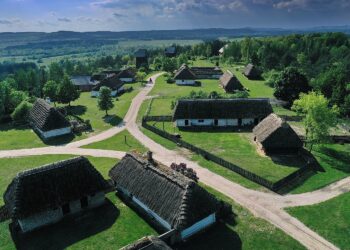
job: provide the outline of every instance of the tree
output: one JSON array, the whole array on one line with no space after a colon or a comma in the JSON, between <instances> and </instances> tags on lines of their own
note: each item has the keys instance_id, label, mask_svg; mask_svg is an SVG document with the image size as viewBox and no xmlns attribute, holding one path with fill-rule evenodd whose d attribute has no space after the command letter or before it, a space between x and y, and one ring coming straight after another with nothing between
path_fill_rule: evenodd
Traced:
<instances>
[{"instance_id":1,"label":"tree","mask_svg":"<svg viewBox=\"0 0 350 250\"><path fill-rule=\"evenodd\" d=\"M58 85L55 81L51 80L44 85L43 89L43 93L44 97L49 97L50 99L54 104L56 107L56 102L58 99Z\"/></svg>"},{"instance_id":2,"label":"tree","mask_svg":"<svg viewBox=\"0 0 350 250\"><path fill-rule=\"evenodd\" d=\"M136 81L140 82L144 81L145 77L146 79L147 74L144 72L139 71L137 72L135 77Z\"/></svg>"},{"instance_id":3,"label":"tree","mask_svg":"<svg viewBox=\"0 0 350 250\"><path fill-rule=\"evenodd\" d=\"M28 97L26 93L22 91L13 90L13 88L10 92L8 103L8 108L10 113L11 112L22 102Z\"/></svg>"},{"instance_id":4,"label":"tree","mask_svg":"<svg viewBox=\"0 0 350 250\"><path fill-rule=\"evenodd\" d=\"M52 80L57 81L55 82L60 82L63 77L64 77L64 73L63 69L60 64L56 63L58 62L54 62L49 65L49 79Z\"/></svg>"},{"instance_id":5,"label":"tree","mask_svg":"<svg viewBox=\"0 0 350 250\"><path fill-rule=\"evenodd\" d=\"M76 87L71 81L67 75L65 75L61 84L59 84L58 91L57 100L59 103L68 104L70 108L70 103L75 100L79 98L80 94L80 92Z\"/></svg>"},{"instance_id":6,"label":"tree","mask_svg":"<svg viewBox=\"0 0 350 250\"><path fill-rule=\"evenodd\" d=\"M309 86L307 78L295 68L291 67L288 67L280 73L275 83L275 89L274 96L279 99L287 102L289 107L292 105L295 100L299 97L300 93L306 93L310 91L311 87Z\"/></svg>"},{"instance_id":7,"label":"tree","mask_svg":"<svg viewBox=\"0 0 350 250\"><path fill-rule=\"evenodd\" d=\"M295 101L292 107L296 112L305 116L303 122L305 127L306 135L306 143L308 146L311 153L313 145L321 143L326 142L329 137L331 128L337 125L337 116L339 115L339 111L337 106L330 107L329 100L325 98L322 94L315 92L311 92L308 94L301 94L299 99Z\"/></svg>"},{"instance_id":8,"label":"tree","mask_svg":"<svg viewBox=\"0 0 350 250\"><path fill-rule=\"evenodd\" d=\"M111 89L107 87L101 87L100 90L98 100L98 106L100 110L104 110L106 112L106 116L108 116L108 110L112 109L114 106L114 104L112 100L111 93Z\"/></svg>"},{"instance_id":9,"label":"tree","mask_svg":"<svg viewBox=\"0 0 350 250\"><path fill-rule=\"evenodd\" d=\"M206 57L208 58L211 57L212 53L212 49L210 44L208 44L205 52L206 53Z\"/></svg>"},{"instance_id":10,"label":"tree","mask_svg":"<svg viewBox=\"0 0 350 250\"><path fill-rule=\"evenodd\" d=\"M15 109L11 115L12 119L16 122L21 123L27 121L28 116L29 112L31 109L32 108L32 104L26 101L22 101Z\"/></svg>"}]
</instances>

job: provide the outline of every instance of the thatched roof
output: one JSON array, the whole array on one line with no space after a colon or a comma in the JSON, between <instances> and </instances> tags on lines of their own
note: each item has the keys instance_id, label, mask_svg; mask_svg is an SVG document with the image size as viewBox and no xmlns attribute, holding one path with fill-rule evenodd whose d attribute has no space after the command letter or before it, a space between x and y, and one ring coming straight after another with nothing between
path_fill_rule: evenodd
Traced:
<instances>
[{"instance_id":1,"label":"thatched roof","mask_svg":"<svg viewBox=\"0 0 350 250\"><path fill-rule=\"evenodd\" d=\"M185 64L181 66L175 74L174 79L177 80L195 80L196 78L196 76L189 67Z\"/></svg>"},{"instance_id":2,"label":"thatched roof","mask_svg":"<svg viewBox=\"0 0 350 250\"><path fill-rule=\"evenodd\" d=\"M231 92L240 91L244 89L243 85L240 82L237 78L237 77L230 73L231 72L226 72L220 79L220 83L222 87L223 87L226 92Z\"/></svg>"},{"instance_id":3,"label":"thatched roof","mask_svg":"<svg viewBox=\"0 0 350 250\"><path fill-rule=\"evenodd\" d=\"M169 47L165 48L165 54L174 55L176 54L176 47L174 46Z\"/></svg>"},{"instance_id":4,"label":"thatched roof","mask_svg":"<svg viewBox=\"0 0 350 250\"><path fill-rule=\"evenodd\" d=\"M123 69L125 70L121 70L118 74L118 76L117 74L118 78L134 78L135 76L135 72L131 69Z\"/></svg>"},{"instance_id":5,"label":"thatched roof","mask_svg":"<svg viewBox=\"0 0 350 250\"><path fill-rule=\"evenodd\" d=\"M111 89L112 91L117 90L123 86L124 84L119 78L116 74L113 74L108 76L97 84L92 90L95 91L99 91L101 87L107 87Z\"/></svg>"},{"instance_id":6,"label":"thatched roof","mask_svg":"<svg viewBox=\"0 0 350 250\"><path fill-rule=\"evenodd\" d=\"M244 72L244 75L248 78L252 79L256 79L260 78L260 72L258 68L257 70L257 67L252 64L248 64L245 68L243 74Z\"/></svg>"},{"instance_id":7,"label":"thatched roof","mask_svg":"<svg viewBox=\"0 0 350 250\"><path fill-rule=\"evenodd\" d=\"M220 67L191 67L191 71L197 76L207 76L209 77L215 75L222 75L223 73L223 72Z\"/></svg>"},{"instance_id":8,"label":"thatched roof","mask_svg":"<svg viewBox=\"0 0 350 250\"><path fill-rule=\"evenodd\" d=\"M127 190L135 197L141 201L164 220L168 222L172 228L181 230L190 226L213 213L218 211L220 204L217 199L193 181L181 174L167 167L157 163L147 161L135 155L127 154L117 165L110 170L109 175L117 186Z\"/></svg>"},{"instance_id":9,"label":"thatched roof","mask_svg":"<svg viewBox=\"0 0 350 250\"><path fill-rule=\"evenodd\" d=\"M134 54L135 57L138 58L146 58L148 54L147 50L145 49L138 49Z\"/></svg>"},{"instance_id":10,"label":"thatched roof","mask_svg":"<svg viewBox=\"0 0 350 250\"><path fill-rule=\"evenodd\" d=\"M33 169L18 173L6 190L4 197L5 202L9 209L13 218L21 219L45 211L55 209L69 202L81 199L82 197L90 195L106 190L108 184L101 175L85 157L78 157L71 159L57 162Z\"/></svg>"},{"instance_id":11,"label":"thatched roof","mask_svg":"<svg viewBox=\"0 0 350 250\"><path fill-rule=\"evenodd\" d=\"M73 76L70 78L73 84L77 86L86 85L95 85L99 82L94 80L93 80L91 76Z\"/></svg>"},{"instance_id":12,"label":"thatched roof","mask_svg":"<svg viewBox=\"0 0 350 250\"><path fill-rule=\"evenodd\" d=\"M42 99L37 99L35 103L29 113L29 119L32 124L37 128L44 132L63 128L70 127L70 123L67 120L57 109L53 107L44 100Z\"/></svg>"},{"instance_id":13,"label":"thatched roof","mask_svg":"<svg viewBox=\"0 0 350 250\"><path fill-rule=\"evenodd\" d=\"M120 249L121 250L166 250L170 250L173 249L169 247L165 242L161 240L157 237L153 236L146 236L148 237L144 237Z\"/></svg>"},{"instance_id":14,"label":"thatched roof","mask_svg":"<svg viewBox=\"0 0 350 250\"><path fill-rule=\"evenodd\" d=\"M294 130L293 130L289 124L275 114L271 114L259 123L253 130L254 135L256 139L266 150L273 149L301 148L303 144L301 140Z\"/></svg>"},{"instance_id":15,"label":"thatched roof","mask_svg":"<svg viewBox=\"0 0 350 250\"><path fill-rule=\"evenodd\" d=\"M255 99L252 98L248 99L183 99L178 101L175 110L173 117L174 120L181 119L225 119L254 118L258 118L262 119L272 113L272 108L270 104L268 99Z\"/></svg>"}]
</instances>

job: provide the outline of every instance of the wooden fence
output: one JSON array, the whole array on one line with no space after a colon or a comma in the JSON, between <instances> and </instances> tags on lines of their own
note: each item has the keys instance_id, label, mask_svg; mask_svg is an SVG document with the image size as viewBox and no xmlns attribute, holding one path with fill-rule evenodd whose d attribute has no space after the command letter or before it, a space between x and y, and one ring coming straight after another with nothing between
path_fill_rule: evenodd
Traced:
<instances>
[{"instance_id":1,"label":"wooden fence","mask_svg":"<svg viewBox=\"0 0 350 250\"><path fill-rule=\"evenodd\" d=\"M149 121L162 122L171 121L171 116L148 116L142 118L142 126L147 129L175 143L179 146L190 150L193 152L202 156L206 159L237 173L246 178L271 190L277 192L284 187L292 184L292 182L299 178L303 175L313 170L310 164L306 164L305 166L300 168L296 171L280 180L274 183L258 175L240 167L217 156L209 152L187 142L165 131L161 130L154 126L148 124Z\"/></svg>"}]
</instances>

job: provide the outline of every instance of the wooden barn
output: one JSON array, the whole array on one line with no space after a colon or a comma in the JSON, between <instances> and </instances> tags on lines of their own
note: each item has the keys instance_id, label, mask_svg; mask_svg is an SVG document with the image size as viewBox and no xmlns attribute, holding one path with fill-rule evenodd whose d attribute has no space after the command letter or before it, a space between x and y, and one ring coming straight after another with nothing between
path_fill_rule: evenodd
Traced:
<instances>
[{"instance_id":1,"label":"wooden barn","mask_svg":"<svg viewBox=\"0 0 350 250\"><path fill-rule=\"evenodd\" d=\"M4 195L5 204L10 212L12 220L18 224L22 232L29 232L46 225L55 223L59 221L67 215L76 213L89 208L93 208L102 205L105 200L105 196L104 191L108 188L108 184L101 175L87 159L83 157L79 157L50 164L37 168L18 173L8 187Z\"/></svg>"},{"instance_id":2,"label":"wooden barn","mask_svg":"<svg viewBox=\"0 0 350 250\"><path fill-rule=\"evenodd\" d=\"M224 74L220 67L191 67L191 70L195 75L197 79L218 79Z\"/></svg>"},{"instance_id":3,"label":"wooden barn","mask_svg":"<svg viewBox=\"0 0 350 250\"><path fill-rule=\"evenodd\" d=\"M245 89L244 88L240 81L238 80L236 76L229 72L227 72L220 78L219 82L223 89L228 93L233 93L237 91L241 91Z\"/></svg>"},{"instance_id":4,"label":"wooden barn","mask_svg":"<svg viewBox=\"0 0 350 250\"><path fill-rule=\"evenodd\" d=\"M156 162L152 159L152 155L149 151L147 160L136 155L128 154L114 167L110 170L109 175L115 184L119 194L131 201L160 227L166 232L173 230L177 232L171 240L172 242L185 240L212 225L217 221L217 217L224 205L223 202L218 201L216 198L192 180L177 172L167 167Z\"/></svg>"},{"instance_id":5,"label":"wooden barn","mask_svg":"<svg viewBox=\"0 0 350 250\"><path fill-rule=\"evenodd\" d=\"M125 83L131 83L135 81L135 73L132 69L128 68L130 69L124 69L120 71L117 75L117 76L119 79L121 81Z\"/></svg>"},{"instance_id":6,"label":"wooden barn","mask_svg":"<svg viewBox=\"0 0 350 250\"><path fill-rule=\"evenodd\" d=\"M297 153L303 147L303 143L299 137L289 124L275 114L271 114L263 120L253 129L254 139L258 145L264 152L269 153Z\"/></svg>"},{"instance_id":7,"label":"wooden barn","mask_svg":"<svg viewBox=\"0 0 350 250\"><path fill-rule=\"evenodd\" d=\"M176 47L175 46L171 46L166 48L165 49L164 53L166 57L171 57L169 58L173 57L176 57L177 53Z\"/></svg>"},{"instance_id":8,"label":"wooden barn","mask_svg":"<svg viewBox=\"0 0 350 250\"><path fill-rule=\"evenodd\" d=\"M43 99L37 99L35 103L29 113L29 121L34 131L36 131L42 139L46 140L51 138L69 134L73 131L71 129L71 125L69 122L57 109L53 107Z\"/></svg>"},{"instance_id":9,"label":"wooden barn","mask_svg":"<svg viewBox=\"0 0 350 250\"><path fill-rule=\"evenodd\" d=\"M185 64L183 64L177 71L175 74L174 79L176 84L179 85L195 85L196 83L196 76L189 67Z\"/></svg>"},{"instance_id":10,"label":"wooden barn","mask_svg":"<svg viewBox=\"0 0 350 250\"><path fill-rule=\"evenodd\" d=\"M70 79L74 85L78 87L81 92L90 92L94 86L98 84L99 82L98 80L94 80L91 76L72 76Z\"/></svg>"},{"instance_id":11,"label":"wooden barn","mask_svg":"<svg viewBox=\"0 0 350 250\"><path fill-rule=\"evenodd\" d=\"M193 127L251 127L257 124L273 112L268 99L256 99L251 98L247 99L183 99L178 101L173 116L173 120L178 128Z\"/></svg>"},{"instance_id":12,"label":"wooden barn","mask_svg":"<svg viewBox=\"0 0 350 250\"><path fill-rule=\"evenodd\" d=\"M243 72L243 73L248 79L253 80L257 80L261 79L261 73L259 69L255 66L252 64L248 64L245 68Z\"/></svg>"},{"instance_id":13,"label":"wooden barn","mask_svg":"<svg viewBox=\"0 0 350 250\"><path fill-rule=\"evenodd\" d=\"M148 53L146 49L141 49L137 50L134 54L136 61L136 68L139 68L143 66L148 67Z\"/></svg>"},{"instance_id":14,"label":"wooden barn","mask_svg":"<svg viewBox=\"0 0 350 250\"><path fill-rule=\"evenodd\" d=\"M140 239L120 249L121 250L172 250L166 243L157 237L155 236L148 236Z\"/></svg>"},{"instance_id":15,"label":"wooden barn","mask_svg":"<svg viewBox=\"0 0 350 250\"><path fill-rule=\"evenodd\" d=\"M92 97L98 97L100 93L99 92L101 87L107 87L111 89L111 96L115 97L119 93L123 91L124 89L124 83L120 80L116 74L111 74L101 81L92 89L91 94Z\"/></svg>"}]
</instances>

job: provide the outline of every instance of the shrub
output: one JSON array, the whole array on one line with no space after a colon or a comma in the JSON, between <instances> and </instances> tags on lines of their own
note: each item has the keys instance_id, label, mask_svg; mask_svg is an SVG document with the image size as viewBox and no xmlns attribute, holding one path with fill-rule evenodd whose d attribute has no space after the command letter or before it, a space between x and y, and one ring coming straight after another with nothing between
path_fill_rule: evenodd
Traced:
<instances>
[{"instance_id":1,"label":"shrub","mask_svg":"<svg viewBox=\"0 0 350 250\"><path fill-rule=\"evenodd\" d=\"M15 109L11 115L12 119L17 123L23 123L27 121L29 112L31 110L32 106L33 105L26 101L22 101Z\"/></svg>"}]
</instances>

